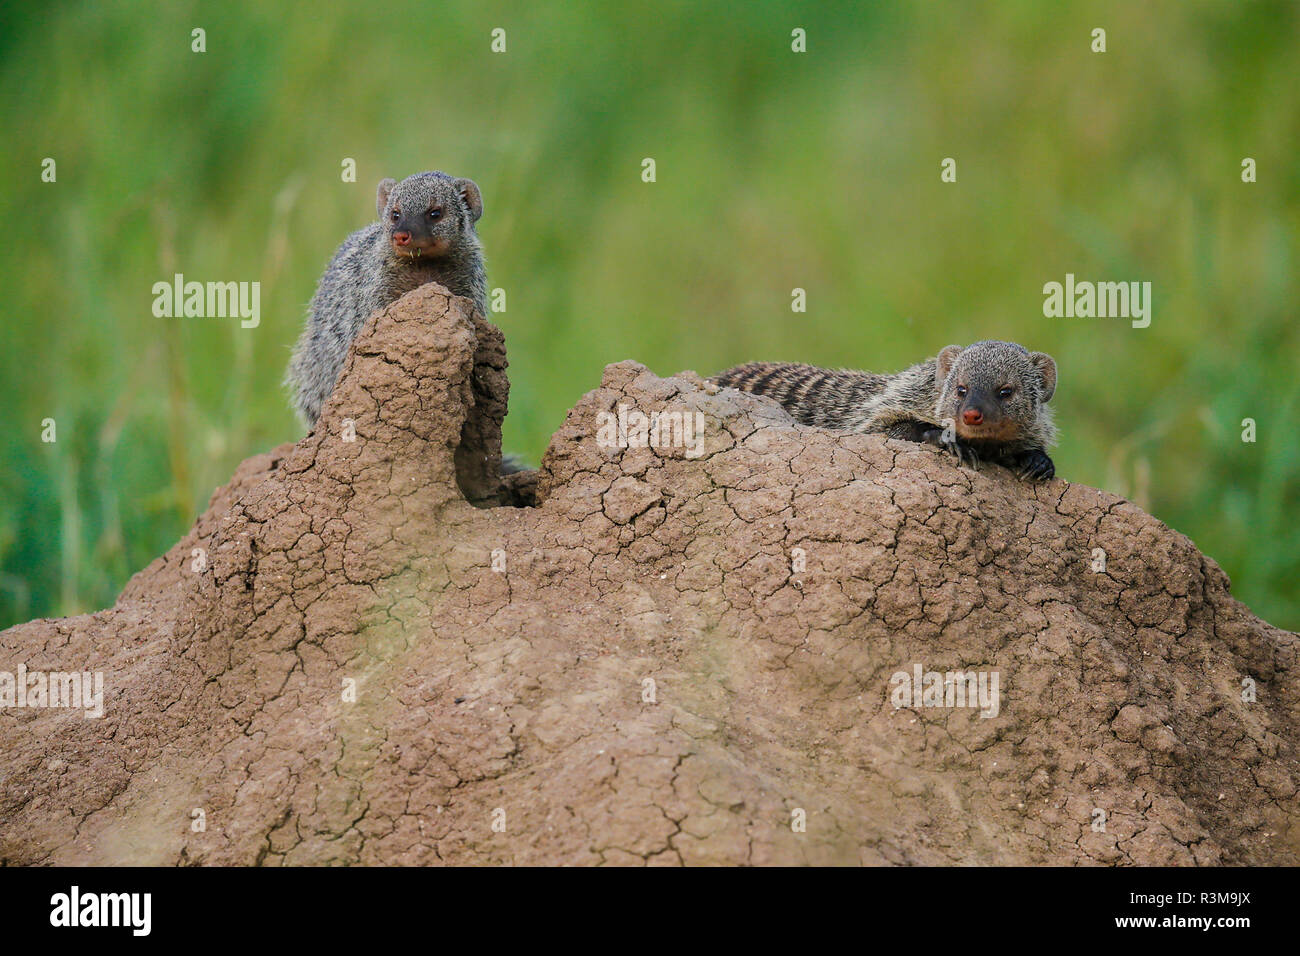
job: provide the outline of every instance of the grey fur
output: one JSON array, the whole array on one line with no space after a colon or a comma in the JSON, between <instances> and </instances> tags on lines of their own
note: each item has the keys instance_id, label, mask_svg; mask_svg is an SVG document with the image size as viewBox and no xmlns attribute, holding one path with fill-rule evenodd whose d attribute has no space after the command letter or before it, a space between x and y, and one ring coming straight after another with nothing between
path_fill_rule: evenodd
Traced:
<instances>
[{"instance_id":1,"label":"grey fur","mask_svg":"<svg viewBox=\"0 0 1300 956\"><path fill-rule=\"evenodd\" d=\"M523 457L519 455L511 453L507 453L502 456L500 469L500 474L503 476L525 472L531 470L531 467Z\"/></svg>"},{"instance_id":2,"label":"grey fur","mask_svg":"<svg viewBox=\"0 0 1300 956\"><path fill-rule=\"evenodd\" d=\"M891 437L939 445L974 465L983 457L1016 469L1023 477L1045 479L1054 476L1054 466L1045 451L1056 442L1056 431L1048 404L1056 389L1057 369L1052 357L1009 342L982 341L965 348L950 345L933 358L893 375L846 370L830 370L798 364L753 363L731 369L714 377L717 383L773 398L802 423L821 427L883 433ZM979 415L978 424L968 424L964 415ZM1004 397L999 393L1007 387L1012 392Z\"/></svg>"},{"instance_id":3,"label":"grey fur","mask_svg":"<svg viewBox=\"0 0 1300 956\"><path fill-rule=\"evenodd\" d=\"M286 378L296 408L307 426L314 426L322 407L334 387L351 344L367 317L417 287L434 280L471 301L486 316L486 284L483 254L474 226L482 213L481 193L474 182L434 171L415 174L399 183L387 178L378 185L376 207L380 220L351 234L339 248L319 282L304 330L294 350ZM400 253L394 243L394 233L406 233L409 242ZM441 211L437 220L428 218L431 210Z\"/></svg>"}]
</instances>

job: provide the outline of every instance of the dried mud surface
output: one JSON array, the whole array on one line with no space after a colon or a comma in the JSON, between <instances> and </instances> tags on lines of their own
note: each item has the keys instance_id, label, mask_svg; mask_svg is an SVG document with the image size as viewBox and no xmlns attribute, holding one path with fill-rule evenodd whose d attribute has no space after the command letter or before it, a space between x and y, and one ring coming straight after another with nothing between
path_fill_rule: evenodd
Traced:
<instances>
[{"instance_id":1,"label":"dried mud surface","mask_svg":"<svg viewBox=\"0 0 1300 956\"><path fill-rule=\"evenodd\" d=\"M931 449L871 436L829 434L795 424L773 404L683 375L665 379L630 361L610 366L554 436L537 473L497 481L507 384L501 333L438 286L422 287L370 320L314 433L243 463L184 540L133 578L112 609L68 619L32 621L0 633L0 670L103 671L104 718L58 709L0 709L0 861L11 864L1295 864L1299 862L1297 636L1266 624L1230 596L1227 577L1187 539L1120 498L1061 480L1027 486L995 466L972 473ZM924 669L997 671L1002 698L995 718L969 708L893 707L891 674ZM600 447L595 415L619 407L702 412L705 450Z\"/></svg>"}]
</instances>

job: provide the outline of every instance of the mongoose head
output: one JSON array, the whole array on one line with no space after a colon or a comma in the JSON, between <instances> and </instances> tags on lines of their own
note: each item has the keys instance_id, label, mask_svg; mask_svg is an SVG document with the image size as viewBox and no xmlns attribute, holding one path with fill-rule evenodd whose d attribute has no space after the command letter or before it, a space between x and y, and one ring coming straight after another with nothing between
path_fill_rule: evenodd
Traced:
<instances>
[{"instance_id":1,"label":"mongoose head","mask_svg":"<svg viewBox=\"0 0 1300 956\"><path fill-rule=\"evenodd\" d=\"M1029 351L1017 344L999 341L981 341L968 347L948 346L936 358L936 382L939 392L936 414L939 421L952 420L958 438L1007 442L1027 437L1026 432L1051 434L1048 412L1042 408L1053 396L1058 378L1055 361L1045 353Z\"/></svg>"},{"instance_id":2,"label":"mongoose head","mask_svg":"<svg viewBox=\"0 0 1300 956\"><path fill-rule=\"evenodd\" d=\"M462 237L474 232L474 225L482 215L481 191L472 180L452 177L442 172L425 172L410 176L399 183L390 178L379 182L377 194L377 210L380 222L395 254L415 259L439 257L460 246Z\"/></svg>"}]
</instances>

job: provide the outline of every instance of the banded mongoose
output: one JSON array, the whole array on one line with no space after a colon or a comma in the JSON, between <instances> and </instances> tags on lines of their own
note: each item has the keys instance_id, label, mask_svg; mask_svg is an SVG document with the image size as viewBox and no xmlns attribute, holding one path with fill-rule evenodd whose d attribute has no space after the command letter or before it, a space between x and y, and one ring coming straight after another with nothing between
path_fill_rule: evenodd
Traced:
<instances>
[{"instance_id":1,"label":"banded mongoose","mask_svg":"<svg viewBox=\"0 0 1300 956\"><path fill-rule=\"evenodd\" d=\"M308 428L313 426L334 387L352 341L369 315L426 282L437 281L454 294L466 297L486 316L486 283L482 250L475 226L483 211L481 193L475 182L436 171L414 174L399 183L389 177L378 184L376 205L379 221L351 234L339 248L319 282L304 329L290 361L286 382L293 393L295 406Z\"/></svg>"},{"instance_id":2,"label":"banded mongoose","mask_svg":"<svg viewBox=\"0 0 1300 956\"><path fill-rule=\"evenodd\" d=\"M936 357L892 375L846 370L829 370L801 364L750 363L723 372L713 378L716 383L776 399L795 418L804 424L863 432L881 432L889 437L933 444L951 452L973 467L983 458L1007 466L1026 479L1045 480L1054 477L1054 465L1046 450L1055 442L1056 432L1047 403L1054 396L1058 372L1052 357L1009 342L982 341L965 348L955 345L944 348Z\"/></svg>"}]
</instances>

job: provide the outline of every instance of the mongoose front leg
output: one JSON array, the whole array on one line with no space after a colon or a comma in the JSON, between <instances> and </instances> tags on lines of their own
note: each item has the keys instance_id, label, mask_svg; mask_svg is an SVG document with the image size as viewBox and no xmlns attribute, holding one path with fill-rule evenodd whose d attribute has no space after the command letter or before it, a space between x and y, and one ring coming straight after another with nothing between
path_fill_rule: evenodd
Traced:
<instances>
[{"instance_id":1,"label":"mongoose front leg","mask_svg":"<svg viewBox=\"0 0 1300 956\"><path fill-rule=\"evenodd\" d=\"M973 469L977 468L979 461L979 456L971 445L961 441L947 429L936 427L931 427L922 432L922 441L934 445L958 458L959 462L968 466Z\"/></svg>"},{"instance_id":2,"label":"mongoose front leg","mask_svg":"<svg viewBox=\"0 0 1300 956\"><path fill-rule=\"evenodd\" d=\"M1043 449L1031 449L1005 459L1000 462L1015 472L1021 480L1042 481L1048 480L1054 477L1054 463Z\"/></svg>"},{"instance_id":3,"label":"mongoose front leg","mask_svg":"<svg viewBox=\"0 0 1300 956\"><path fill-rule=\"evenodd\" d=\"M925 422L910 419L893 423L884 429L884 433L887 437L934 445L956 456L964 463L969 463L972 468L978 464L978 455L970 445L958 441L948 442L943 441L944 429L936 428Z\"/></svg>"},{"instance_id":4,"label":"mongoose front leg","mask_svg":"<svg viewBox=\"0 0 1300 956\"><path fill-rule=\"evenodd\" d=\"M909 419L892 423L884 429L885 436L891 438L919 443L923 443L927 441L925 434L929 427L926 423Z\"/></svg>"}]
</instances>

